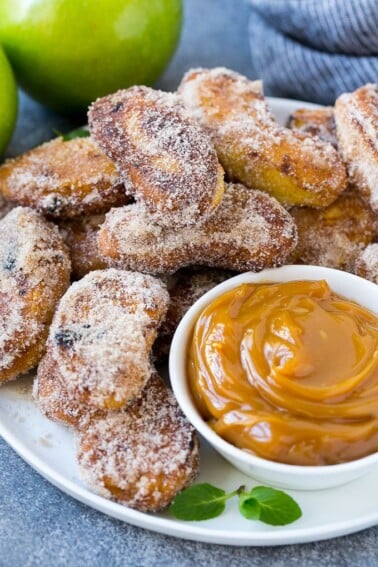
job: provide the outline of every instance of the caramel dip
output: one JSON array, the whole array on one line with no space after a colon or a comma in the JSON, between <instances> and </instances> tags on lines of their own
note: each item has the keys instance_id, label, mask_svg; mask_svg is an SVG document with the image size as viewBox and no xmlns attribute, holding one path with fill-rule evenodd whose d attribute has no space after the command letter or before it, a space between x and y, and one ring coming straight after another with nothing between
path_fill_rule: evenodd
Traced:
<instances>
[{"instance_id":1,"label":"caramel dip","mask_svg":"<svg viewBox=\"0 0 378 567\"><path fill-rule=\"evenodd\" d=\"M188 369L191 390L196 404L202 415L217 434L234 445L266 459L296 465L328 465L354 460L378 451L378 317L365 308L334 293L325 281L295 281L286 283L244 284L218 297L203 310L195 325L189 346Z\"/></svg>"}]
</instances>

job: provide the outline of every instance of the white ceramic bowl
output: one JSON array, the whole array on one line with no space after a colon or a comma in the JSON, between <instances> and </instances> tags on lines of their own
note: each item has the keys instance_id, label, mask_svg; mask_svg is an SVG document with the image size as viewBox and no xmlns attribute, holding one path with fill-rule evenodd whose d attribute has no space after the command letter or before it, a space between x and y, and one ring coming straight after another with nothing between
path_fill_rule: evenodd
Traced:
<instances>
[{"instance_id":1,"label":"white ceramic bowl","mask_svg":"<svg viewBox=\"0 0 378 567\"><path fill-rule=\"evenodd\" d=\"M284 282L299 280L326 280L333 291L364 306L378 315L378 286L359 277L338 270L314 266L305 266L290 265L279 268L264 270L258 273L245 273L225 281L208 292L195 303L183 318L176 331L170 351L169 370L172 387L179 404L189 420L201 435L226 459L238 469L247 475L264 483L279 487L294 489L311 490L328 488L346 483L359 477L378 466L378 452L363 458L342 464L323 466L300 466L274 462L251 454L230 444L215 433L202 418L193 401L188 383L186 367L186 355L191 332L198 317L204 308L217 297L243 283Z\"/></svg>"}]
</instances>

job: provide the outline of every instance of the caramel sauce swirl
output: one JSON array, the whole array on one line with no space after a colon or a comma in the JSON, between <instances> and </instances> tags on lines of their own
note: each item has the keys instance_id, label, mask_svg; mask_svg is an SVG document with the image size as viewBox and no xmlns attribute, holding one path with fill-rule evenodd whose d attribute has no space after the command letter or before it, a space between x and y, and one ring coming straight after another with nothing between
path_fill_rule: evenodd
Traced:
<instances>
[{"instance_id":1,"label":"caramel sauce swirl","mask_svg":"<svg viewBox=\"0 0 378 567\"><path fill-rule=\"evenodd\" d=\"M191 389L196 404L203 416L219 435L232 444L269 460L298 465L317 465L336 464L359 458L378 451L378 317L365 308L334 293L325 281L297 281L285 283L244 284L220 296L203 310L196 323L189 349L188 370Z\"/></svg>"}]
</instances>

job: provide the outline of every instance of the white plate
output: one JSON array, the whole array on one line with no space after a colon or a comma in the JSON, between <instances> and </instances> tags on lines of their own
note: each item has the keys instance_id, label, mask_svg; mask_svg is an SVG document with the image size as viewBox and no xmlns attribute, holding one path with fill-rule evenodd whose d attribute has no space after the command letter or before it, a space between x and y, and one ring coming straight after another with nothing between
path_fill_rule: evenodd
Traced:
<instances>
[{"instance_id":1,"label":"white plate","mask_svg":"<svg viewBox=\"0 0 378 567\"><path fill-rule=\"evenodd\" d=\"M29 464L55 485L82 502L109 515L132 524L166 534L204 542L237 545L276 545L314 541L351 533L378 523L378 492L376 488L376 481L378 470L358 480L336 489L312 492L290 491L303 509L303 517L292 525L276 528L256 522L247 521L239 515L236 501L230 501L224 514L216 519L198 523L183 522L170 518L168 514L143 514L95 495L85 488L79 478L75 458L75 443L72 433L42 416L31 397L31 378L24 378L16 382L2 386L0 394L0 434ZM240 473L203 443L200 482L209 482L230 491L243 484L252 488L252 480Z\"/></svg>"},{"instance_id":2,"label":"white plate","mask_svg":"<svg viewBox=\"0 0 378 567\"><path fill-rule=\"evenodd\" d=\"M303 512L302 519L286 527L274 527L246 520L238 513L236 501L230 500L222 517L203 522L184 522L171 518L168 513L154 515L141 513L99 497L86 489L79 478L75 458L75 442L72 433L42 416L31 397L31 378L24 378L14 383L5 384L0 390L0 434L15 450L24 459L50 482L80 501L111 516L134 525L173 536L211 543L260 546L310 542L348 534L378 524L378 493L376 486L378 468L370 474L344 486L327 490L310 492L294 491L290 492L300 505ZM252 487L251 479L238 472L210 448L202 442L200 482L209 482L227 490L232 490L243 484ZM277 99L270 101L273 110L279 120L284 121L289 112L300 106L315 106L297 101Z\"/></svg>"}]
</instances>

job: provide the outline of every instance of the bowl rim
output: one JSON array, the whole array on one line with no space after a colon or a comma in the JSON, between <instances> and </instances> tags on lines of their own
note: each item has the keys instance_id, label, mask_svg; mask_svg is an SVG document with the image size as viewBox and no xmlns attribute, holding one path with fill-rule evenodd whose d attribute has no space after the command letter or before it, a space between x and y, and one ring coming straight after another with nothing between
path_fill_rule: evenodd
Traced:
<instances>
[{"instance_id":1,"label":"bowl rim","mask_svg":"<svg viewBox=\"0 0 378 567\"><path fill-rule=\"evenodd\" d=\"M219 284L200 297L190 308L179 323L172 341L169 358L169 372L172 389L183 412L195 428L214 448L247 465L283 474L302 476L315 476L319 478L356 471L378 463L378 451L369 455L347 462L329 465L296 465L272 461L248 452L233 445L218 435L204 420L196 407L191 395L187 378L185 352L194 324L202 310L213 300L243 283L263 283L308 280L332 279L337 278L341 281L348 283L346 291L335 291L348 299L358 302L378 315L378 286L372 282L353 274L332 268L310 265L301 265L294 264L265 269L259 272L246 272L232 277ZM365 303L360 299L353 299L353 288L357 283L358 289L366 290L366 299L376 294L376 300L372 307L367 299ZM302 276L296 275L303 272Z\"/></svg>"}]
</instances>

